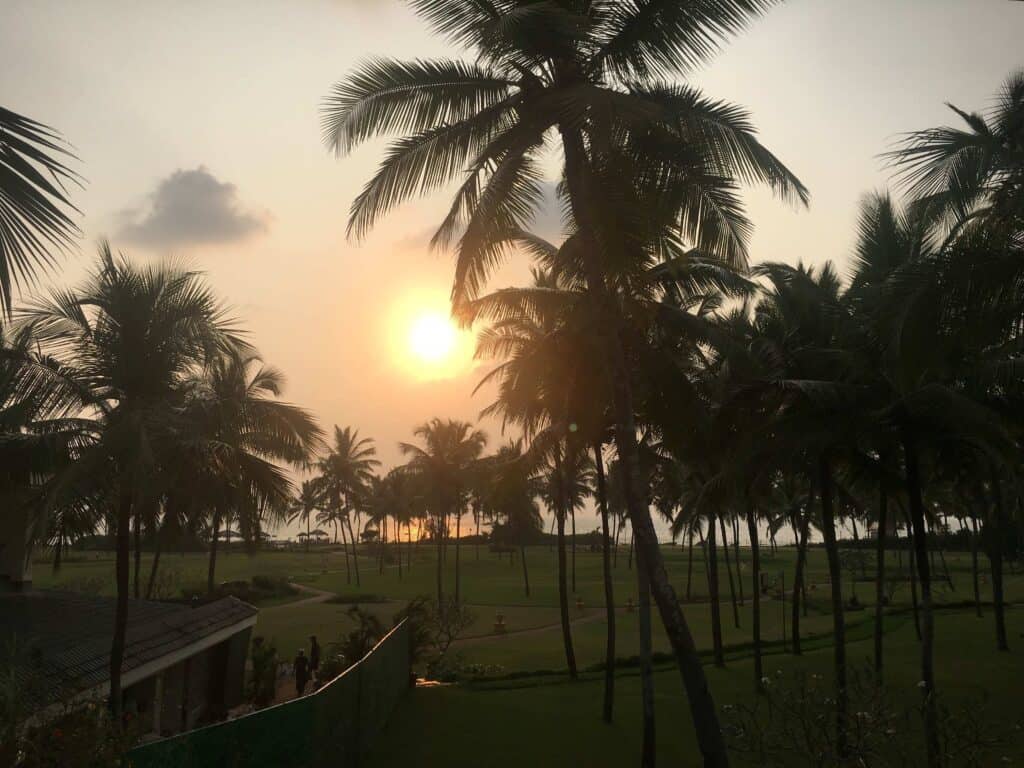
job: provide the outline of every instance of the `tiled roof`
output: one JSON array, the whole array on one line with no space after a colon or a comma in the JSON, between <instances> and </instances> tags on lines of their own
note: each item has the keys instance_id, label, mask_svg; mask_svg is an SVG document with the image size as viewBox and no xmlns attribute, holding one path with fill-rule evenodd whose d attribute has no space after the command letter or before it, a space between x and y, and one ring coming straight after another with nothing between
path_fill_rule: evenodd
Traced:
<instances>
[{"instance_id":1,"label":"tiled roof","mask_svg":"<svg viewBox=\"0 0 1024 768\"><path fill-rule=\"evenodd\" d=\"M51 703L65 696L103 684L109 679L109 666L116 602L113 598L50 590L33 590L24 592L0 594L0 639L5 655L13 648L17 673L25 682L36 705ZM197 606L129 599L125 656L122 669L125 673L186 647L210 635L239 623L256 614L256 608L233 597L228 597Z\"/></svg>"}]
</instances>

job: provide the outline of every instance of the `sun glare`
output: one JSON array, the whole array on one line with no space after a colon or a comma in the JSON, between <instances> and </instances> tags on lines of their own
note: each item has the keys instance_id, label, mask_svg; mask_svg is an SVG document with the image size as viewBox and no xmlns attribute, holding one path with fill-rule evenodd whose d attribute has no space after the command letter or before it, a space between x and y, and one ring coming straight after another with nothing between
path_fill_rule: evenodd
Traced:
<instances>
[{"instance_id":1,"label":"sun glare","mask_svg":"<svg viewBox=\"0 0 1024 768\"><path fill-rule=\"evenodd\" d=\"M474 367L475 335L470 331L458 328L450 316L446 298L443 293L433 295L422 290L413 289L403 295L393 306L390 323L393 361L406 373L419 380L438 380L449 379L466 373Z\"/></svg>"},{"instance_id":2,"label":"sun glare","mask_svg":"<svg viewBox=\"0 0 1024 768\"><path fill-rule=\"evenodd\" d=\"M410 327L408 337L409 350L414 356L427 363L438 363L444 361L451 356L456 346L458 332L448 317L438 312L426 312L416 317Z\"/></svg>"}]
</instances>

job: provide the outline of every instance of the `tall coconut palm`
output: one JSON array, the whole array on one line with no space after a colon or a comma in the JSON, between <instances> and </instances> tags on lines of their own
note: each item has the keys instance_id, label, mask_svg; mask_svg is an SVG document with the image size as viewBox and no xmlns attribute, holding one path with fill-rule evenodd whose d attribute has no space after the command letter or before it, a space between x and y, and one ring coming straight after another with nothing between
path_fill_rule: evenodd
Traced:
<instances>
[{"instance_id":1,"label":"tall coconut palm","mask_svg":"<svg viewBox=\"0 0 1024 768\"><path fill-rule=\"evenodd\" d=\"M439 605L444 605L443 565L446 542L451 516L455 514L457 527L464 511L463 507L474 467L486 444L486 435L468 422L435 418L413 429L413 433L423 445L401 442L398 447L408 459L404 471L418 479L427 495L427 503L434 516L434 530L437 546L437 592ZM456 536L454 601L458 604L461 598L460 547L458 531Z\"/></svg>"},{"instance_id":2,"label":"tall coconut palm","mask_svg":"<svg viewBox=\"0 0 1024 768\"><path fill-rule=\"evenodd\" d=\"M311 480L305 480L289 506L289 512L288 523L305 522L306 532L305 542L308 555L311 536L311 521L316 515L322 502L322 493L316 482Z\"/></svg>"},{"instance_id":3,"label":"tall coconut palm","mask_svg":"<svg viewBox=\"0 0 1024 768\"><path fill-rule=\"evenodd\" d=\"M552 142L561 145L569 206L580 233L588 296L596 311L615 394L616 442L626 469L628 510L651 577L652 589L683 674L705 763L724 766L728 761L715 710L686 622L667 576L639 478L633 398L619 307L606 277L614 262L630 258L630 230L615 213L615 188L594 183L606 163L605 148L622 143L646 169L644 194L653 206L675 207L683 236L713 252L742 257L749 228L731 182L766 182L783 195L806 200L805 188L756 139L746 114L736 107L707 99L695 89L667 84L664 78L684 73L711 57L725 40L774 4L769 0L727 0L705 5L575 0L538 4L515 0L414 0L413 5L436 31L456 44L475 49L473 61L400 62L375 59L338 85L324 106L324 131L327 144L340 155L373 136L400 133L374 178L353 203L349 232L361 237L384 212L412 196L437 190L455 178L464 177L450 213L434 240L443 246L461 231L453 297L457 306L474 295L496 263L508 255L507 230L522 226L540 201L538 157Z\"/></svg>"},{"instance_id":4,"label":"tall coconut palm","mask_svg":"<svg viewBox=\"0 0 1024 768\"><path fill-rule=\"evenodd\" d=\"M212 497L210 559L208 574L208 591L213 591L220 529L223 523L230 530L231 518L238 522L241 536L247 543L254 544L261 529L283 522L292 501L293 486L279 463L285 463L297 468L305 467L319 445L322 433L311 416L303 409L279 399L284 385L283 375L250 352L233 349L211 361L194 381L188 383L184 415L189 427L187 438L188 447L200 453L203 469L198 480L207 482Z\"/></svg>"},{"instance_id":5,"label":"tall coconut palm","mask_svg":"<svg viewBox=\"0 0 1024 768\"><path fill-rule=\"evenodd\" d=\"M358 431L348 426L341 428L336 425L334 429L333 442L326 453L317 463L320 473L320 482L328 502L340 512L343 530L347 528L352 550L352 558L356 584L361 584L357 548L357 537L353 530L351 515L357 515L356 527L358 528L358 517L366 490L375 469L381 463L375 458L376 452L372 438L361 438Z\"/></svg>"},{"instance_id":6,"label":"tall coconut palm","mask_svg":"<svg viewBox=\"0 0 1024 768\"><path fill-rule=\"evenodd\" d=\"M530 597L530 587L526 551L526 545L540 533L543 523L536 500L540 492L540 483L537 477L533 474L530 457L524 454L522 439L501 446L493 457L490 490L487 497L487 503L504 525L512 542L518 544L526 598Z\"/></svg>"},{"instance_id":7,"label":"tall coconut palm","mask_svg":"<svg viewBox=\"0 0 1024 768\"><path fill-rule=\"evenodd\" d=\"M165 262L140 268L122 256L116 258L104 242L95 269L77 289L54 292L49 298L39 300L26 310L25 319L43 344L87 397L87 411L96 414L101 428L99 439L62 472L61 485L108 484L115 500L112 521L115 535L117 603L110 661L111 706L117 713L121 708L121 679L129 590L130 525L140 506L155 493L150 481L158 476L161 456L172 454L178 442L183 418L182 387L195 371L231 349L243 347L223 307L198 273Z\"/></svg>"},{"instance_id":8,"label":"tall coconut palm","mask_svg":"<svg viewBox=\"0 0 1024 768\"><path fill-rule=\"evenodd\" d=\"M73 158L62 136L52 128L0 106L0 299L4 316L10 316L14 287L33 282L37 272L54 264L54 252L66 251L74 246L80 233L72 217L79 212L69 200L68 186L80 184L80 178L66 163Z\"/></svg>"}]
</instances>

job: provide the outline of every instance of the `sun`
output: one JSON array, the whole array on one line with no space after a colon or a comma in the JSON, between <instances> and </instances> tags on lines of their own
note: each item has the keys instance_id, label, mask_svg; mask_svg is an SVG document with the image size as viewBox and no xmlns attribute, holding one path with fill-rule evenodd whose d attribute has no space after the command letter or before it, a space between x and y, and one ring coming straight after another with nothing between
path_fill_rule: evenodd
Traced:
<instances>
[{"instance_id":1,"label":"sun","mask_svg":"<svg viewBox=\"0 0 1024 768\"><path fill-rule=\"evenodd\" d=\"M399 290L382 324L388 338L388 356L398 371L416 381L431 382L454 379L469 373L475 368L476 335L471 328L462 328L451 318L448 297L444 288L433 290L427 286L411 286L404 290Z\"/></svg>"},{"instance_id":2,"label":"sun","mask_svg":"<svg viewBox=\"0 0 1024 768\"><path fill-rule=\"evenodd\" d=\"M458 331L447 316L439 312L427 311L414 317L409 328L407 341L409 350L413 357L425 363L436 364L448 361L456 350L458 339Z\"/></svg>"}]
</instances>

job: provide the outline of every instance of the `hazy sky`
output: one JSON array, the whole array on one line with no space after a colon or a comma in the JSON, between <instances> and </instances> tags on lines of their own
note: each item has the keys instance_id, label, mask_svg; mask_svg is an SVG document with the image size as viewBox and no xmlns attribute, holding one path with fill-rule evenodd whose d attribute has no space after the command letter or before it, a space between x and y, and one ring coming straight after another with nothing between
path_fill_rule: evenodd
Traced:
<instances>
[{"instance_id":1,"label":"hazy sky","mask_svg":"<svg viewBox=\"0 0 1024 768\"><path fill-rule=\"evenodd\" d=\"M237 310L266 359L286 371L289 399L311 409L325 425L350 424L376 439L386 465L399 461L397 446L415 424L435 415L473 419L487 401L469 398L480 369L438 381L414 376L400 347L410 315L426 306L445 307L452 262L426 250L426 239L445 206L445 194L406 206L385 220L361 246L345 241L348 205L381 156L379 143L338 162L326 152L320 140L318 106L332 84L366 56L416 57L455 54L397 0L235 0L169 2L0 0L0 104L59 128L73 143L89 184L74 198L84 213L82 252L66 261L52 282L75 282L95 255L95 239L107 235L116 247L139 257L172 254L189 257ZM1024 65L1024 3L1007 0L793 0L767 14L693 79L711 95L749 107L765 143L800 176L812 192L811 210L792 210L756 190L746 196L757 229L751 252L753 260L847 262L859 196L887 183L878 157L901 132L951 121L946 100L971 110L984 108L1008 72ZM493 284L523 280L525 264L504 269Z\"/></svg>"}]
</instances>

